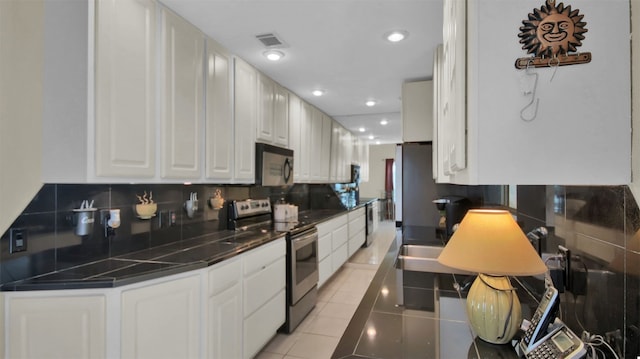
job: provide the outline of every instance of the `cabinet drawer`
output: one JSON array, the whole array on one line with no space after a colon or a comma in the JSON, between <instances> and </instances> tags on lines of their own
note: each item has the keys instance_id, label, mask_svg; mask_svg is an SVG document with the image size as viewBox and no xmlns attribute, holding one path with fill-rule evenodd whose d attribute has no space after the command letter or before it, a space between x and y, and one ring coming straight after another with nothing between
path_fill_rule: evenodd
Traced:
<instances>
[{"instance_id":1,"label":"cabinet drawer","mask_svg":"<svg viewBox=\"0 0 640 359\"><path fill-rule=\"evenodd\" d=\"M285 290L281 290L279 293L260 309L244 320L244 358L253 358L264 345L273 337L277 330L285 322L285 309L286 305L285 298Z\"/></svg>"},{"instance_id":2,"label":"cabinet drawer","mask_svg":"<svg viewBox=\"0 0 640 359\"><path fill-rule=\"evenodd\" d=\"M365 207L361 207L348 213L348 220L351 221L361 216L364 216L365 214Z\"/></svg>"},{"instance_id":3,"label":"cabinet drawer","mask_svg":"<svg viewBox=\"0 0 640 359\"><path fill-rule=\"evenodd\" d=\"M361 231L352 236L349 241L348 246L348 256L350 257L364 244L366 237L365 231L361 229Z\"/></svg>"},{"instance_id":4,"label":"cabinet drawer","mask_svg":"<svg viewBox=\"0 0 640 359\"><path fill-rule=\"evenodd\" d=\"M365 229L366 223L366 219L364 215L359 217L358 217L349 222L349 235L350 237L362 230Z\"/></svg>"},{"instance_id":5,"label":"cabinet drawer","mask_svg":"<svg viewBox=\"0 0 640 359\"><path fill-rule=\"evenodd\" d=\"M318 287L320 287L330 278L333 273L332 261L332 257L328 255L328 257L324 259L319 262L318 270L319 274Z\"/></svg>"},{"instance_id":6,"label":"cabinet drawer","mask_svg":"<svg viewBox=\"0 0 640 359\"><path fill-rule=\"evenodd\" d=\"M318 238L318 259L321 260L323 259L330 254L331 254L332 248L332 237L331 233L330 233Z\"/></svg>"},{"instance_id":7,"label":"cabinet drawer","mask_svg":"<svg viewBox=\"0 0 640 359\"><path fill-rule=\"evenodd\" d=\"M318 232L319 237L331 232L343 225L348 223L348 215L347 214L337 217L333 218L329 220L316 225Z\"/></svg>"},{"instance_id":8,"label":"cabinet drawer","mask_svg":"<svg viewBox=\"0 0 640 359\"><path fill-rule=\"evenodd\" d=\"M252 250L245 254L244 259L244 275L245 277L260 270L271 263L286 255L286 243L283 237L270 243L261 246Z\"/></svg>"},{"instance_id":9,"label":"cabinet drawer","mask_svg":"<svg viewBox=\"0 0 640 359\"><path fill-rule=\"evenodd\" d=\"M332 248L334 251L338 248L347 243L348 239L348 227L346 224L341 227L335 230L332 235Z\"/></svg>"},{"instance_id":10,"label":"cabinet drawer","mask_svg":"<svg viewBox=\"0 0 640 359\"><path fill-rule=\"evenodd\" d=\"M345 243L343 246L334 251L331 258L332 258L332 267L334 273L336 271L347 261L348 257L348 244Z\"/></svg>"},{"instance_id":11,"label":"cabinet drawer","mask_svg":"<svg viewBox=\"0 0 640 359\"><path fill-rule=\"evenodd\" d=\"M244 314L245 318L251 314L267 302L280 291L285 288L286 282L285 256L281 258L248 277L244 280L243 292Z\"/></svg>"},{"instance_id":12,"label":"cabinet drawer","mask_svg":"<svg viewBox=\"0 0 640 359\"><path fill-rule=\"evenodd\" d=\"M208 294L211 296L222 292L240 282L242 278L242 271L241 258L239 257L226 260L211 267L208 272Z\"/></svg>"}]
</instances>

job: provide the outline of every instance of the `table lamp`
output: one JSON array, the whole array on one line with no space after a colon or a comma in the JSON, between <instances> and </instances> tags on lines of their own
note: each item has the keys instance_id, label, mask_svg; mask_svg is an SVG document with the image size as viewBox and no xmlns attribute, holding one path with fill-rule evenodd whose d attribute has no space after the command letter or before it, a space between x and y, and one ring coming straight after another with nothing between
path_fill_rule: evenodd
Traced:
<instances>
[{"instance_id":1,"label":"table lamp","mask_svg":"<svg viewBox=\"0 0 640 359\"><path fill-rule=\"evenodd\" d=\"M475 334L484 341L496 344L504 344L509 342L518 330L522 321L522 315L520 303L508 276L527 276L545 273L547 269L544 263L528 240L526 236L508 211L491 209L474 209L469 210L437 259L439 263L449 267L479 273L469 291L467 298L467 315Z\"/></svg>"}]
</instances>

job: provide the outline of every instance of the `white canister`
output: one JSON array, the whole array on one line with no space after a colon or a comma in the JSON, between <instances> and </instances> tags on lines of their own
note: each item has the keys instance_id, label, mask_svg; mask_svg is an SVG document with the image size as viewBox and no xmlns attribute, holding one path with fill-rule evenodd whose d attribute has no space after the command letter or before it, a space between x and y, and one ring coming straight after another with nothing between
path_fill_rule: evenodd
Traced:
<instances>
[{"instance_id":1,"label":"white canister","mask_svg":"<svg viewBox=\"0 0 640 359\"><path fill-rule=\"evenodd\" d=\"M275 204L274 207L273 211L274 215L274 221L279 222L286 222L288 218L289 214L289 205L287 204Z\"/></svg>"}]
</instances>

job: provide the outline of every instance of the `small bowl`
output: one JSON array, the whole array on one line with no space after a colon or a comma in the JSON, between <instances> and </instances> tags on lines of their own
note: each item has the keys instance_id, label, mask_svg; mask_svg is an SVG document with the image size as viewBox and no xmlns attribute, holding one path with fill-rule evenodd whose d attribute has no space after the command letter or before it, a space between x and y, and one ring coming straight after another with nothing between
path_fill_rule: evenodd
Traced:
<instances>
[{"instance_id":1,"label":"small bowl","mask_svg":"<svg viewBox=\"0 0 640 359\"><path fill-rule=\"evenodd\" d=\"M151 203L147 204L137 204L136 207L136 212L139 218L144 219L148 219L154 217L156 213L157 209L157 204L155 203Z\"/></svg>"}]
</instances>

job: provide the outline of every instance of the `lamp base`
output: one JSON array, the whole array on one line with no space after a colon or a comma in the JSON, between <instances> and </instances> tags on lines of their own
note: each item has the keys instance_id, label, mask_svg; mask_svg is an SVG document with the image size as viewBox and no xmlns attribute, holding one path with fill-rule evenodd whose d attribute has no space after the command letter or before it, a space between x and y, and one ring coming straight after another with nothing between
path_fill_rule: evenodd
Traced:
<instances>
[{"instance_id":1,"label":"lamp base","mask_svg":"<svg viewBox=\"0 0 640 359\"><path fill-rule=\"evenodd\" d=\"M467 298L467 313L469 321L476 335L481 339L490 343L499 344L504 344L509 342L517 332L522 322L522 315L521 306L514 289L511 285L509 278L505 276L492 276L483 274L479 274L470 289Z\"/></svg>"}]
</instances>

